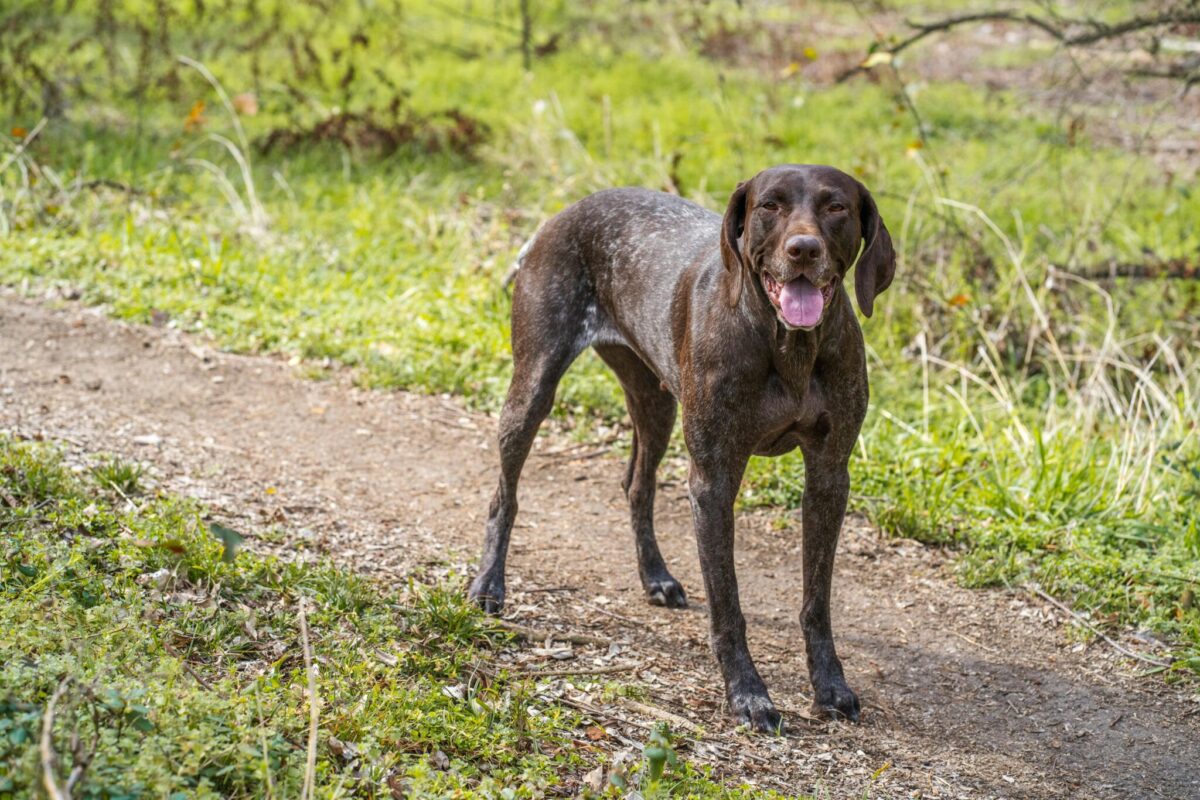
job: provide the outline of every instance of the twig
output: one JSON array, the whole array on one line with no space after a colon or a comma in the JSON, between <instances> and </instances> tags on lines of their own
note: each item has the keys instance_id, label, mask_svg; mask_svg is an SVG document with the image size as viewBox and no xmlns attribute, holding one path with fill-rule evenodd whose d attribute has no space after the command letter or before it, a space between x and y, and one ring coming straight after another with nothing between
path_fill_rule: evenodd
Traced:
<instances>
[{"instance_id":1,"label":"twig","mask_svg":"<svg viewBox=\"0 0 1200 800\"><path fill-rule=\"evenodd\" d=\"M611 452L611 447L606 446L583 454L575 455L564 453L559 455L545 454L543 463L539 464L537 470L543 470L556 465L556 460L570 462L590 460L604 456Z\"/></svg>"},{"instance_id":2,"label":"twig","mask_svg":"<svg viewBox=\"0 0 1200 800\"><path fill-rule=\"evenodd\" d=\"M542 696L541 699L546 702L562 704L584 712L598 720L607 719L640 728L647 731L652 731L653 727L612 712L604 710L587 703L566 697L556 697ZM616 732L609 733L624 743L639 748L641 745L628 739Z\"/></svg>"},{"instance_id":3,"label":"twig","mask_svg":"<svg viewBox=\"0 0 1200 800\"><path fill-rule=\"evenodd\" d=\"M91 708L93 735L90 748L86 754L82 752L82 741L77 733L72 738L72 768L68 778L65 791L69 798L73 796L76 786L81 782L94 758L99 745L102 733L97 705L93 701Z\"/></svg>"},{"instance_id":4,"label":"twig","mask_svg":"<svg viewBox=\"0 0 1200 800\"><path fill-rule=\"evenodd\" d=\"M187 661L185 657L181 655L165 642L163 642L163 649L169 655L178 660L186 672L205 690L211 692L215 692L215 690Z\"/></svg>"},{"instance_id":5,"label":"twig","mask_svg":"<svg viewBox=\"0 0 1200 800\"><path fill-rule=\"evenodd\" d=\"M137 187L118 181L110 179L94 179L83 182L79 185L79 189L89 189L106 188L134 195L145 195L145 191Z\"/></svg>"},{"instance_id":6,"label":"twig","mask_svg":"<svg viewBox=\"0 0 1200 800\"><path fill-rule=\"evenodd\" d=\"M131 506L135 512L140 512L141 508L135 501L133 501L114 481L110 480L105 482L111 488Z\"/></svg>"},{"instance_id":7,"label":"twig","mask_svg":"<svg viewBox=\"0 0 1200 800\"><path fill-rule=\"evenodd\" d=\"M305 666L308 680L310 719L305 775L302 791L302 800L312 800L315 796L315 771L318 735L319 703L317 694L316 677L309 638L306 615L306 601L301 597L299 613L299 621Z\"/></svg>"},{"instance_id":8,"label":"twig","mask_svg":"<svg viewBox=\"0 0 1200 800\"><path fill-rule=\"evenodd\" d=\"M130 624L126 623L114 628L80 636L72 637L72 641L82 641L97 637L109 635L119 632L128 628Z\"/></svg>"},{"instance_id":9,"label":"twig","mask_svg":"<svg viewBox=\"0 0 1200 800\"><path fill-rule=\"evenodd\" d=\"M1170 259L1141 262L1121 262L1114 260L1086 267L1070 268L1060 264L1050 264L1051 268L1055 271L1097 282L1109 281L1117 278L1140 279L1170 279L1195 280L1200 274L1200 264L1190 263L1185 259Z\"/></svg>"},{"instance_id":10,"label":"twig","mask_svg":"<svg viewBox=\"0 0 1200 800\"><path fill-rule=\"evenodd\" d=\"M611 451L611 447L607 446L586 453L578 454L563 453L558 455L545 454L545 458L559 458L571 461L589 460L603 456Z\"/></svg>"},{"instance_id":11,"label":"twig","mask_svg":"<svg viewBox=\"0 0 1200 800\"><path fill-rule=\"evenodd\" d=\"M618 697L617 702L630 710L667 722L677 728L681 728L695 735L700 735L701 731L696 724L685 718L667 710L625 697Z\"/></svg>"},{"instance_id":12,"label":"twig","mask_svg":"<svg viewBox=\"0 0 1200 800\"><path fill-rule=\"evenodd\" d=\"M465 425L459 422L446 420L432 416L428 416L429 421L437 423L448 427L471 432L474 433L481 433L478 427Z\"/></svg>"},{"instance_id":13,"label":"twig","mask_svg":"<svg viewBox=\"0 0 1200 800\"><path fill-rule=\"evenodd\" d=\"M546 670L532 670L515 673L518 676L524 678L556 677L576 675L594 675L620 673L640 669L643 665L639 663L635 664L614 665L591 668L570 668Z\"/></svg>"},{"instance_id":14,"label":"twig","mask_svg":"<svg viewBox=\"0 0 1200 800\"><path fill-rule=\"evenodd\" d=\"M43 117L35 126L32 130L23 137L20 144L16 145L13 152L0 167L0 173L5 172L11 164L21 156L32 142L41 132L47 123L47 118Z\"/></svg>"},{"instance_id":15,"label":"twig","mask_svg":"<svg viewBox=\"0 0 1200 800\"><path fill-rule=\"evenodd\" d=\"M949 630L952 634L962 639L972 645L991 653L998 653L997 649L988 646L954 630Z\"/></svg>"},{"instance_id":16,"label":"twig","mask_svg":"<svg viewBox=\"0 0 1200 800\"><path fill-rule=\"evenodd\" d=\"M1113 25L1108 25L1094 21L1064 20L1066 27L1033 14L1007 10L961 14L926 23L905 21L916 32L891 46L875 51L895 56L934 33L946 31L962 25L990 21L1004 21L1018 23L1038 28L1064 47L1080 47L1143 30L1166 25L1191 24L1200 22L1200 13L1173 8L1157 15L1132 18ZM866 61L839 74L836 82L841 82L868 69ZM1068 30L1072 27L1084 27L1088 30L1072 33Z\"/></svg>"},{"instance_id":17,"label":"twig","mask_svg":"<svg viewBox=\"0 0 1200 800\"><path fill-rule=\"evenodd\" d=\"M585 645L591 645L607 647L611 644L610 640L585 634L565 633L536 629L505 620L494 620L497 626L514 634L519 638L532 642L543 642L549 640Z\"/></svg>"},{"instance_id":18,"label":"twig","mask_svg":"<svg viewBox=\"0 0 1200 800\"><path fill-rule=\"evenodd\" d=\"M44 712L40 743L41 762L44 787L49 797L53 800L69 800L69 795L58 785L57 768L57 757L53 747L53 729L55 718L55 707L65 692L71 678L67 677L62 679L50 700Z\"/></svg>"},{"instance_id":19,"label":"twig","mask_svg":"<svg viewBox=\"0 0 1200 800\"><path fill-rule=\"evenodd\" d=\"M1095 634L1121 654L1160 667L1169 668L1172 664L1136 652L1126 648L1105 634L1098 628L1079 614L1057 600L1033 584L1028 584L1027 589L1065 613Z\"/></svg>"},{"instance_id":20,"label":"twig","mask_svg":"<svg viewBox=\"0 0 1200 800\"><path fill-rule=\"evenodd\" d=\"M604 608L594 603L587 601L582 601L584 605L593 610L628 624L641 627L647 626L649 623L619 614Z\"/></svg>"}]
</instances>

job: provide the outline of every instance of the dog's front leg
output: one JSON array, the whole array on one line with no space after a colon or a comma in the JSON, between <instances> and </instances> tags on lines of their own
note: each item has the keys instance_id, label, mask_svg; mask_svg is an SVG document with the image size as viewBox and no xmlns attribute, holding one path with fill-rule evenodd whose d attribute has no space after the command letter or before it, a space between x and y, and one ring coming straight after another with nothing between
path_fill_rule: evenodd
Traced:
<instances>
[{"instance_id":1,"label":"dog's front leg","mask_svg":"<svg viewBox=\"0 0 1200 800\"><path fill-rule=\"evenodd\" d=\"M755 731L773 733L782 731L782 719L768 696L767 688L752 660L747 645L745 620L740 608L734 558L734 505L747 459L743 458L735 465L731 459L714 459L709 463L698 462L694 455L688 482L699 553L709 608L711 644L723 675L727 696L732 712L741 722L750 724Z\"/></svg>"},{"instance_id":2,"label":"dog's front leg","mask_svg":"<svg viewBox=\"0 0 1200 800\"><path fill-rule=\"evenodd\" d=\"M835 651L831 626L830 597L835 553L848 498L849 476L845 460L828 460L805 451L805 489L802 508L804 597L801 619L806 641L808 667L814 691L813 713L858 720L859 715L859 699L846 683L841 663Z\"/></svg>"}]
</instances>

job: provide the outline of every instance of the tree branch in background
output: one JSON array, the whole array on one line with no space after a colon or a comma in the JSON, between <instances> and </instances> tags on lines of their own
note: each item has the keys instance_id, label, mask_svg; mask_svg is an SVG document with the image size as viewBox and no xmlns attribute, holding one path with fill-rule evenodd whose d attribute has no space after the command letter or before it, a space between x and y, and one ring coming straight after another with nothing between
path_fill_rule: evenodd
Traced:
<instances>
[{"instance_id":1,"label":"tree branch in background","mask_svg":"<svg viewBox=\"0 0 1200 800\"><path fill-rule=\"evenodd\" d=\"M530 0L521 0L520 4L521 24L521 45L523 57L523 63L525 71L530 71L532 67L532 19L530 5Z\"/></svg>"},{"instance_id":2,"label":"tree branch in background","mask_svg":"<svg viewBox=\"0 0 1200 800\"><path fill-rule=\"evenodd\" d=\"M1089 19L1070 19L1056 15L1049 17L1009 10L960 14L929 22L905 21L914 33L888 46L874 46L865 61L839 74L837 81L842 82L880 63L886 63L913 45L934 34L967 25L993 21L1009 22L1037 28L1048 35L1065 48L1083 47L1138 32L1182 25L1200 24L1200 8L1194 3L1186 3L1152 15L1136 16L1114 24L1108 24ZM1190 85L1199 79L1194 68L1175 69L1180 65L1173 65L1162 74L1156 74L1152 77L1169 77L1186 79Z\"/></svg>"}]
</instances>

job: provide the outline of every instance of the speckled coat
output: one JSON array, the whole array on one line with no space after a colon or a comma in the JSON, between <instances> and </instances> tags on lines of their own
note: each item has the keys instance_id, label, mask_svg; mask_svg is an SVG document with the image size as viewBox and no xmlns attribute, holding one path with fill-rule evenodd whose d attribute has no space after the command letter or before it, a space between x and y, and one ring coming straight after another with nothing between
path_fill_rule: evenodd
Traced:
<instances>
[{"instance_id":1,"label":"speckled coat","mask_svg":"<svg viewBox=\"0 0 1200 800\"><path fill-rule=\"evenodd\" d=\"M829 166L785 165L763 171L734 191L723 218L679 197L640 189L612 189L587 197L548 221L523 251L514 289L512 331L514 375L500 421L500 479L489 513L480 568L470 595L493 613L503 605L506 552L517 509L517 483L538 427L550 411L558 382L574 359L590 345L616 373L623 387L634 430L632 454L624 485L630 503L640 578L652 603L681 608L687 604L684 588L669 574L655 540L653 520L656 469L666 449L679 405L690 459L689 490L711 624L711 640L734 715L761 731L779 731L783 723L749 654L734 565L734 505L750 455L780 455L800 447L806 464L803 521L804 596L801 611L815 711L855 719L859 714L858 698L846 684L833 642L829 606L833 561L849 491L848 461L867 409L868 389L862 333L842 282L855 261L855 293L862 312L870 317L875 297L891 283L896 262L891 240L870 193L855 179ZM824 298L818 323L802 330L789 324L778 302L779 287L804 280Z\"/></svg>"}]
</instances>

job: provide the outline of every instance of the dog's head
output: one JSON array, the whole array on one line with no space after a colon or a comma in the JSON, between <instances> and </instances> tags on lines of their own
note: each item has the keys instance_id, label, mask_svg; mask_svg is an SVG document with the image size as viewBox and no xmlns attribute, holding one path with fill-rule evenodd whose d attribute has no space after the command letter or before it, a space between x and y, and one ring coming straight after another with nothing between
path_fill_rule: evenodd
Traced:
<instances>
[{"instance_id":1,"label":"dog's head","mask_svg":"<svg viewBox=\"0 0 1200 800\"><path fill-rule=\"evenodd\" d=\"M869 191L858 181L833 167L810 165L783 165L766 169L739 186L732 195L722 224L721 247L724 266L733 273L730 304L736 304L745 283L758 283L782 323L789 329L812 330L822 323L839 284L854 263L862 241L862 251L856 266L855 293L863 315L871 316L875 298L891 284L896 266L892 240Z\"/></svg>"}]
</instances>

